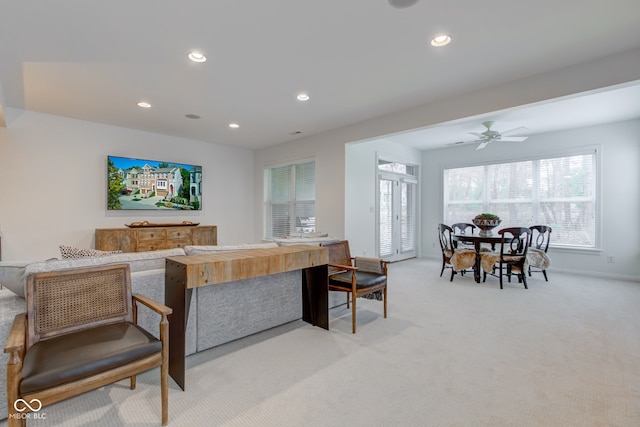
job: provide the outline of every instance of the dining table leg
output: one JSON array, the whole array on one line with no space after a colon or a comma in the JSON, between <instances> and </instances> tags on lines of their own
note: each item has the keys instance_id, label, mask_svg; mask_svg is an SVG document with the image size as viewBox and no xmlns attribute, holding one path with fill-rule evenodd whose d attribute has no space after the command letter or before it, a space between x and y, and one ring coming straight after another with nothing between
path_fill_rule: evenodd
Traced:
<instances>
[{"instance_id":1,"label":"dining table leg","mask_svg":"<svg viewBox=\"0 0 640 427\"><path fill-rule=\"evenodd\" d=\"M477 283L480 283L481 279L481 253L480 248L481 250L481 245L480 241L476 240L475 242L474 240L475 256L476 256L475 260L474 271L474 278Z\"/></svg>"}]
</instances>

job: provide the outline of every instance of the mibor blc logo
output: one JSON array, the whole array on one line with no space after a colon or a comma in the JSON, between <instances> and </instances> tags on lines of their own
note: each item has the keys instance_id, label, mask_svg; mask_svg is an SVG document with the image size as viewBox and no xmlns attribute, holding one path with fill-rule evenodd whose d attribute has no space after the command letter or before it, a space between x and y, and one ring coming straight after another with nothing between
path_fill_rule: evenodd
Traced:
<instances>
[{"instance_id":1,"label":"mibor blc logo","mask_svg":"<svg viewBox=\"0 0 640 427\"><path fill-rule=\"evenodd\" d=\"M15 414L9 414L9 418L27 419L29 418L38 419L42 419L46 418L46 414L42 413L38 413L42 407L42 402L38 399L32 399L28 402L25 400L20 398L15 400L13 405L14 409L19 413Z\"/></svg>"}]
</instances>

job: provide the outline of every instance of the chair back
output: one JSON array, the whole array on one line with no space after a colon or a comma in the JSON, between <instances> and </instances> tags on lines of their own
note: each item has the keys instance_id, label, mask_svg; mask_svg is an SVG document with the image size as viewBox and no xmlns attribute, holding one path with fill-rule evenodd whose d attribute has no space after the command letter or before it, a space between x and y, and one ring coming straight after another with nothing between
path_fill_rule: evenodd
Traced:
<instances>
[{"instance_id":1,"label":"chair back","mask_svg":"<svg viewBox=\"0 0 640 427\"><path fill-rule=\"evenodd\" d=\"M28 326L27 349L37 342L70 332L107 324L125 321L131 322L133 318L130 273L129 264L113 265L33 274L28 277L26 293Z\"/></svg>"},{"instance_id":2,"label":"chair back","mask_svg":"<svg viewBox=\"0 0 640 427\"><path fill-rule=\"evenodd\" d=\"M469 223L456 223L451 226L453 230L454 234L474 234L474 233L476 229L477 228L475 224Z\"/></svg>"},{"instance_id":3,"label":"chair back","mask_svg":"<svg viewBox=\"0 0 640 427\"><path fill-rule=\"evenodd\" d=\"M510 228L505 228L498 231L498 234L502 236L501 243L501 248L500 255L502 259L506 256L515 257L526 257L529 245L531 232L529 228L523 227L514 227Z\"/></svg>"},{"instance_id":4,"label":"chair back","mask_svg":"<svg viewBox=\"0 0 640 427\"><path fill-rule=\"evenodd\" d=\"M438 231L440 246L443 252L443 253L448 252L453 252L454 248L452 239L453 229L445 224L440 223L438 226Z\"/></svg>"},{"instance_id":5,"label":"chair back","mask_svg":"<svg viewBox=\"0 0 640 427\"><path fill-rule=\"evenodd\" d=\"M328 263L346 266L352 266L352 262L350 252L348 240L341 240L343 241L331 242L322 242L320 246L326 247L328 251ZM329 266L329 274L334 273L342 270Z\"/></svg>"},{"instance_id":6,"label":"chair back","mask_svg":"<svg viewBox=\"0 0 640 427\"><path fill-rule=\"evenodd\" d=\"M532 248L535 248L542 251L547 252L549 246L552 229L551 227L543 225L536 225L529 227L531 231L529 246Z\"/></svg>"}]
</instances>

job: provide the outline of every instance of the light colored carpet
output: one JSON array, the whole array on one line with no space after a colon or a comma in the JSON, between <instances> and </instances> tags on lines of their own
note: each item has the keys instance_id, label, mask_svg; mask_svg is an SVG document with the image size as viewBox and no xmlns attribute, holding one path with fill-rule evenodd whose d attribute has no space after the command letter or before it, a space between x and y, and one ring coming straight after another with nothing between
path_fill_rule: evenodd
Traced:
<instances>
[{"instance_id":1,"label":"light colored carpet","mask_svg":"<svg viewBox=\"0 0 640 427\"><path fill-rule=\"evenodd\" d=\"M640 426L640 283L571 276L550 271L548 284L539 273L530 279L528 291L515 281L500 291L497 279L489 277L484 284L476 284L471 277L439 278L440 262L418 259L390 265L388 318L383 320L381 302L359 299L358 334L350 334L350 314L344 306L331 310L330 332L298 321L188 357L187 388L184 392L170 381L170 426L556 426ZM160 426L159 371L154 370L138 377L138 388L131 392L124 381L43 409L45 420L31 421L30 426Z\"/></svg>"}]
</instances>

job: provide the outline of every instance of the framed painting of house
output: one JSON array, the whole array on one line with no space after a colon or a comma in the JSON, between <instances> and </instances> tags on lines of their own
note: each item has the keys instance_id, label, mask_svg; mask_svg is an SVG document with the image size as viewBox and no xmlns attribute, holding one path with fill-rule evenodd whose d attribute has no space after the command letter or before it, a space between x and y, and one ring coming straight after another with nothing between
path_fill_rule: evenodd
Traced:
<instances>
[{"instance_id":1,"label":"framed painting of house","mask_svg":"<svg viewBox=\"0 0 640 427\"><path fill-rule=\"evenodd\" d=\"M111 156L107 157L107 210L202 210L202 166L171 162Z\"/></svg>"}]
</instances>

